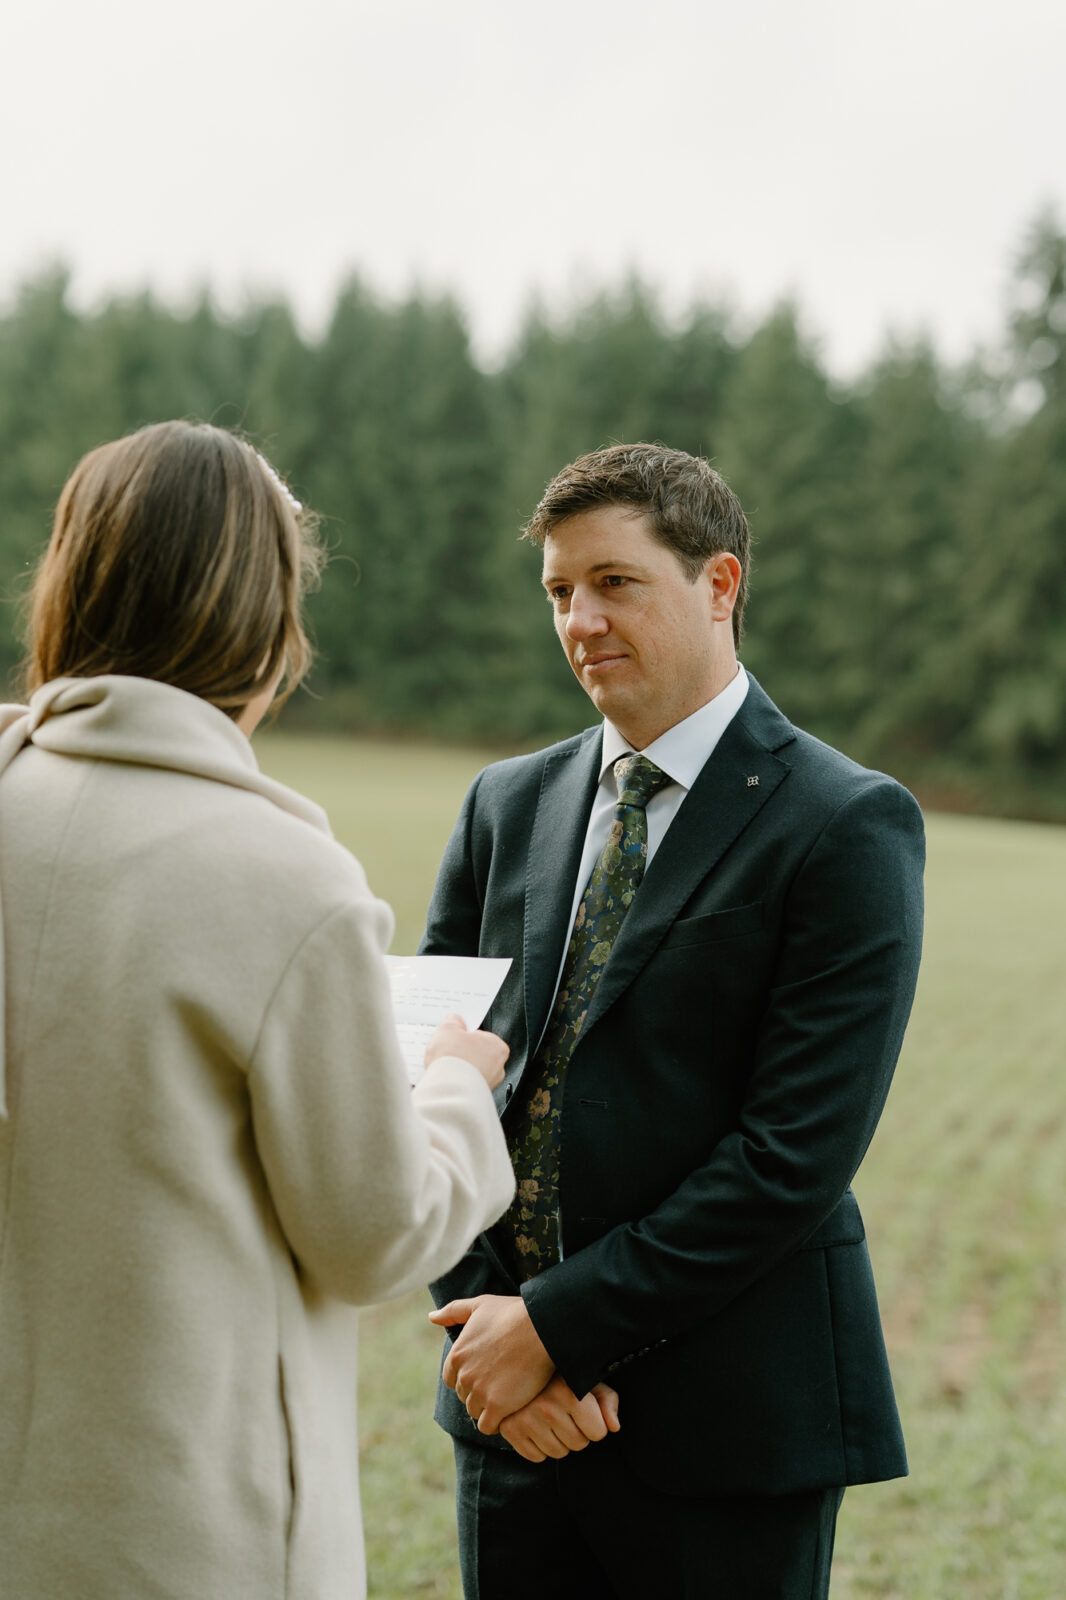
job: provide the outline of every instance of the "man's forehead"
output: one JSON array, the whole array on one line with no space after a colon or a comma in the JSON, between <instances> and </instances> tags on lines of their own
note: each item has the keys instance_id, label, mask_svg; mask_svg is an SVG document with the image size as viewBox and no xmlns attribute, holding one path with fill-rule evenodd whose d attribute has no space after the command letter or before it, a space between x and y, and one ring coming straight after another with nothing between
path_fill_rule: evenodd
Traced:
<instances>
[{"instance_id":1,"label":"man's forehead","mask_svg":"<svg viewBox=\"0 0 1066 1600\"><path fill-rule=\"evenodd\" d=\"M653 535L647 514L642 508L625 505L611 505L576 514L562 521L546 535L543 547L542 577L545 582L563 569L591 574L624 563L645 562L650 551L660 548Z\"/></svg>"}]
</instances>

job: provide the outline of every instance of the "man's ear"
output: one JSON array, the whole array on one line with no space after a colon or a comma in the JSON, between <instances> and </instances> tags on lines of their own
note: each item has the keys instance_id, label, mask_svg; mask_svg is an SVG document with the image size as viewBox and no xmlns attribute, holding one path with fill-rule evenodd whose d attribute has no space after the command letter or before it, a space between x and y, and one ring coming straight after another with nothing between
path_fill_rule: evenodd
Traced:
<instances>
[{"instance_id":1,"label":"man's ear","mask_svg":"<svg viewBox=\"0 0 1066 1600\"><path fill-rule=\"evenodd\" d=\"M730 552L720 552L709 559L704 569L703 578L709 585L711 592L712 618L716 621L729 621L736 603L742 576L741 564L738 558Z\"/></svg>"}]
</instances>

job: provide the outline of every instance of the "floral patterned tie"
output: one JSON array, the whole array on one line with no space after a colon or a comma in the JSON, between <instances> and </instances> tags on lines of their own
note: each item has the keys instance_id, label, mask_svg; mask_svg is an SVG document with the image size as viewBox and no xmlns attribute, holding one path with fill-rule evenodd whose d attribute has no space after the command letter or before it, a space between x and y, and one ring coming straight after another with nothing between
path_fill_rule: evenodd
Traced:
<instances>
[{"instance_id":1,"label":"floral patterned tie","mask_svg":"<svg viewBox=\"0 0 1066 1600\"><path fill-rule=\"evenodd\" d=\"M517 1184L516 1198L501 1224L511 1242L520 1277L527 1280L560 1259L559 1186L559 1140L565 1073L596 987L644 873L647 856L647 802L671 779L644 756L631 753L613 763L618 798L608 838L579 904L552 1013L538 1054L529 1071L525 1102L508 1135Z\"/></svg>"}]
</instances>

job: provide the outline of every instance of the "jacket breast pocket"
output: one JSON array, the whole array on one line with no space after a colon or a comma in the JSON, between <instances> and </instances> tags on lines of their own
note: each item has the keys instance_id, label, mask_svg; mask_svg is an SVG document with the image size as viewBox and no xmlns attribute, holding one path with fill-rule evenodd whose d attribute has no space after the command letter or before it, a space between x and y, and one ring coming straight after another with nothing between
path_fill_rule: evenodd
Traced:
<instances>
[{"instance_id":1,"label":"jacket breast pocket","mask_svg":"<svg viewBox=\"0 0 1066 1600\"><path fill-rule=\"evenodd\" d=\"M672 949L714 943L732 939L761 930L763 926L763 905L761 901L738 907L728 908L675 922L663 939L660 949Z\"/></svg>"}]
</instances>

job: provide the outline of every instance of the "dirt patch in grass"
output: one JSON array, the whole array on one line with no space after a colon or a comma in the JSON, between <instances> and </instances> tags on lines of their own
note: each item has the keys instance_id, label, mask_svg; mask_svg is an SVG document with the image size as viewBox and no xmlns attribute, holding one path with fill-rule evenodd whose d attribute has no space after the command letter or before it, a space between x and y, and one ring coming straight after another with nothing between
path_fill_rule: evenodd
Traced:
<instances>
[{"instance_id":1,"label":"dirt patch in grass","mask_svg":"<svg viewBox=\"0 0 1066 1600\"><path fill-rule=\"evenodd\" d=\"M991 1348L991 1342L988 1332L988 1308L984 1299L975 1299L966 1303L959 1312L952 1335L940 1351L937 1369L937 1393L950 1404L961 1407L977 1381L981 1367Z\"/></svg>"}]
</instances>

